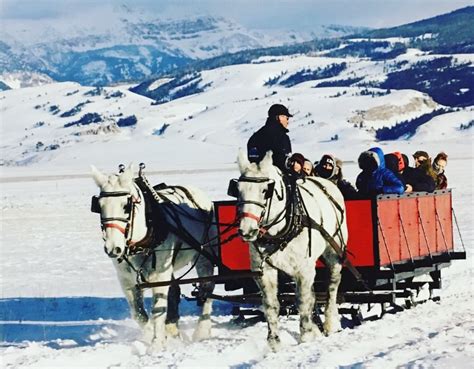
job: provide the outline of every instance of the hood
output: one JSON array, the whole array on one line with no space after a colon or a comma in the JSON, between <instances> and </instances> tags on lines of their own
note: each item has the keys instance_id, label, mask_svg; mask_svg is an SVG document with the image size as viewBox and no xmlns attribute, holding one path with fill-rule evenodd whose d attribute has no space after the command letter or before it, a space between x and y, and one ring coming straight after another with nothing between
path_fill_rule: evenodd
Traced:
<instances>
[{"instance_id":1,"label":"hood","mask_svg":"<svg viewBox=\"0 0 474 369\"><path fill-rule=\"evenodd\" d=\"M397 158L395 154L391 153L390 154L386 154L384 157L387 170L388 169L395 173L399 172L398 158Z\"/></svg>"},{"instance_id":2,"label":"hood","mask_svg":"<svg viewBox=\"0 0 474 369\"><path fill-rule=\"evenodd\" d=\"M368 150L377 154L378 161L377 163L379 168L385 168L385 163L384 154L381 148L377 147L375 147Z\"/></svg>"},{"instance_id":3,"label":"hood","mask_svg":"<svg viewBox=\"0 0 474 369\"><path fill-rule=\"evenodd\" d=\"M339 169L337 165L337 161L335 157L333 155L329 154L325 154L318 163L315 169L319 176L326 179L331 179L337 174ZM322 167L326 164L333 166L332 170L328 170Z\"/></svg>"},{"instance_id":4,"label":"hood","mask_svg":"<svg viewBox=\"0 0 474 369\"><path fill-rule=\"evenodd\" d=\"M405 165L404 160L401 153L399 152L395 152L388 154L384 155L385 163L386 168L389 169L395 173L400 172L401 172L405 169Z\"/></svg>"},{"instance_id":5,"label":"hood","mask_svg":"<svg viewBox=\"0 0 474 369\"><path fill-rule=\"evenodd\" d=\"M409 160L407 155L403 154L402 153L402 158L404 163L404 167L405 169L409 167Z\"/></svg>"}]
</instances>

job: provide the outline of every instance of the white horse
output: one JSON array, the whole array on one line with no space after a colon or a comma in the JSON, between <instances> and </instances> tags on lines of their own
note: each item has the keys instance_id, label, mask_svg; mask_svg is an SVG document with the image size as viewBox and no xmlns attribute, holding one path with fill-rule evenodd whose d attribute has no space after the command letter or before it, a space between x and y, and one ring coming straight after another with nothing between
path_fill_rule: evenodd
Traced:
<instances>
[{"instance_id":1,"label":"white horse","mask_svg":"<svg viewBox=\"0 0 474 369\"><path fill-rule=\"evenodd\" d=\"M256 279L261 291L264 311L268 326L268 343L271 349L276 351L280 345L278 326L279 307L277 274L279 269L293 278L296 284L300 318L300 342L310 342L322 333L313 321L313 312L315 301L313 286L316 272L315 265L317 259L322 255L330 272L327 303L325 309L324 331L328 334L340 329L340 322L337 305L337 292L341 277L341 261L337 254L318 230L309 225L309 219L323 226L328 233L333 236L336 242L343 248L347 240L344 201L340 192L334 184L324 179L313 177L297 181L297 186L307 214L306 223L299 228L291 227L288 216L292 205L282 174L279 169L272 165L272 153L268 152L263 160L258 164L249 162L246 155L240 150L238 160L241 176L238 181L238 210L240 218L239 233L242 239L251 244L250 250L252 271L262 271L262 276Z\"/></svg>"},{"instance_id":2,"label":"white horse","mask_svg":"<svg viewBox=\"0 0 474 369\"><path fill-rule=\"evenodd\" d=\"M104 241L105 252L113 260L121 285L129 304L132 316L144 330L144 336L153 349L161 349L165 343L167 335L176 337L179 333L177 323L177 306L179 302L179 290L171 288L169 297L167 286L152 288L152 301L151 316L149 317L144 306L142 290L137 286L137 272L148 282L172 281L174 271L181 269L190 263L195 264L199 278L213 275L213 264L210 259L216 253L212 245L205 246L202 252L198 252L199 246L214 238L215 227L211 225L213 204L202 192L189 187L171 186L157 191L163 215L159 226L171 229L160 243L151 245L153 251L148 254L140 252L129 256L130 249L150 239L151 224L147 222L146 211L147 201L142 190L134 180L132 167L130 166L119 174L105 175L92 166L92 176L100 190L99 202ZM206 299L202 306L202 313L193 336L194 341L209 338L211 331L210 315L212 310L212 299ZM201 284L201 291L212 293L215 284L209 282ZM167 299L170 305L167 312Z\"/></svg>"}]
</instances>

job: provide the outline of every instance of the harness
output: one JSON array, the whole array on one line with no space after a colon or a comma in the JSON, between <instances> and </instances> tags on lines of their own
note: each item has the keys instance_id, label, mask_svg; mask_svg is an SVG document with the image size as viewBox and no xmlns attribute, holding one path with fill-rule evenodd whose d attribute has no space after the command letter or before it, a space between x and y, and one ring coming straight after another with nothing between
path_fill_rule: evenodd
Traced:
<instances>
[{"instance_id":1,"label":"harness","mask_svg":"<svg viewBox=\"0 0 474 369\"><path fill-rule=\"evenodd\" d=\"M146 257L142 265L152 256L152 268L156 267L156 252L160 251L159 247L171 232L188 245L190 249L197 251L198 255L191 267L181 278L190 272L201 255L205 257L214 265L227 269L221 262L216 254L205 249L209 245L219 238L219 234L209 239L209 231L211 226L216 225L226 226L221 235L234 229L235 222L231 224L217 223L213 221L213 209L207 210L201 208L190 191L181 186L169 186L163 183L152 187L142 172L142 166L138 177L134 179L134 183L137 188L138 200L128 191L102 192L97 196L92 196L91 211L101 214L99 199L105 197L129 196L125 209L126 217L115 217L101 218L102 229L111 228L116 228L123 234L126 240L126 249L118 262L125 261L137 274L137 281L142 269L136 270L130 262L127 257L143 253ZM143 203L145 207L146 235L140 240L136 242L131 241L133 236L133 226L135 215L135 204ZM204 224L203 233L200 240L196 239L183 225L183 219ZM187 200L195 207L196 211L205 213L207 217L198 216L182 208L169 197L174 196ZM174 264L179 252L184 249L181 243L173 249L172 264ZM236 232L220 243L225 243L238 236ZM117 220L125 225L116 224ZM162 190L166 190L165 194Z\"/></svg>"},{"instance_id":2,"label":"harness","mask_svg":"<svg viewBox=\"0 0 474 369\"><path fill-rule=\"evenodd\" d=\"M271 261L271 257L278 252L284 250L290 241L297 237L302 232L304 228L308 229L309 240L308 245L308 255L311 256L311 230L316 229L321 235L331 246L339 258L341 263L349 269L356 279L368 289L368 287L361 275L348 259L346 249L342 235L342 225L344 221L345 211L332 195L327 191L326 187L317 180L308 177L305 179L315 184L325 195L336 210L340 213L340 217L337 217L337 228L332 236L324 227L322 217L319 223L310 217L307 210L301 195L300 188L307 192L310 196L315 197L312 193L304 187L295 184L291 185L286 177L283 177L284 186L286 190L286 199L285 208L278 214L273 222L260 228L260 235L254 243L255 247L262 260L260 270L265 262L275 269L280 270ZM262 207L262 215L269 211L271 204L271 198L265 205L254 201L240 201L241 204L253 204ZM272 236L268 234L268 229L272 226L279 223L285 219L285 227L275 235ZM247 177L241 177L238 182L255 182L259 183L267 181L274 181L269 178ZM247 217L256 220L259 225L263 216L258 217L253 214L242 212L240 217ZM263 246L274 245L273 249L269 251L262 251L259 246ZM335 241L335 237L339 238L339 243Z\"/></svg>"}]
</instances>

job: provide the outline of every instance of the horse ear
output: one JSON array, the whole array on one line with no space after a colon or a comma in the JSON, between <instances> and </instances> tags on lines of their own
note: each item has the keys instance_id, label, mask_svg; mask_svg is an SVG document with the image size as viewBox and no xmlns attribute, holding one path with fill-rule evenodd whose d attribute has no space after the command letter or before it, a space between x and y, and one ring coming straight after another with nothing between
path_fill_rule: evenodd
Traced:
<instances>
[{"instance_id":1,"label":"horse ear","mask_svg":"<svg viewBox=\"0 0 474 369\"><path fill-rule=\"evenodd\" d=\"M269 170L273 164L273 151L269 150L266 154L262 161L260 163L260 168L263 170Z\"/></svg>"},{"instance_id":2,"label":"horse ear","mask_svg":"<svg viewBox=\"0 0 474 369\"><path fill-rule=\"evenodd\" d=\"M134 167L133 163L130 163L126 169L124 171L121 176L121 178L125 179L129 180L128 179L132 180L134 175Z\"/></svg>"},{"instance_id":3,"label":"horse ear","mask_svg":"<svg viewBox=\"0 0 474 369\"><path fill-rule=\"evenodd\" d=\"M92 176L97 186L102 187L108 180L108 176L99 171L94 165L91 165Z\"/></svg>"},{"instance_id":4,"label":"horse ear","mask_svg":"<svg viewBox=\"0 0 474 369\"><path fill-rule=\"evenodd\" d=\"M238 163L239 169L241 173L244 173L246 169L250 166L250 163L248 159L246 154L242 148L239 148L237 161Z\"/></svg>"},{"instance_id":5,"label":"horse ear","mask_svg":"<svg viewBox=\"0 0 474 369\"><path fill-rule=\"evenodd\" d=\"M126 171L128 171L132 177L133 177L133 176L135 172L135 165L132 163L130 163L127 168Z\"/></svg>"}]
</instances>

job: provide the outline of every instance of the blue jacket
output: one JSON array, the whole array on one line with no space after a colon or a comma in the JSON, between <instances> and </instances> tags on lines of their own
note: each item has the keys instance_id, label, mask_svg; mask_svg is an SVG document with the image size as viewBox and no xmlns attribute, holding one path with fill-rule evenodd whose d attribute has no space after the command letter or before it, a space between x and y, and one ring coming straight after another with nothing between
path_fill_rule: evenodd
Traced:
<instances>
[{"instance_id":1,"label":"blue jacket","mask_svg":"<svg viewBox=\"0 0 474 369\"><path fill-rule=\"evenodd\" d=\"M361 195L393 194L400 194L404 193L405 186L401 180L391 171L385 167L385 163L383 151L377 147L376 148L372 148L368 151L376 154L377 162L377 167L374 171L363 170L357 178L356 185Z\"/></svg>"}]
</instances>

